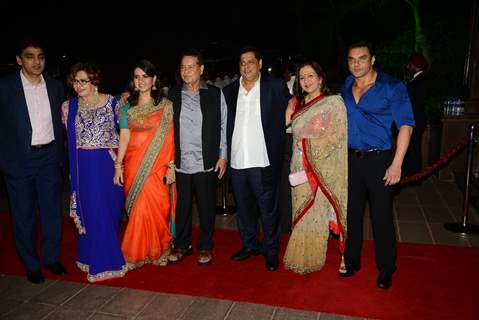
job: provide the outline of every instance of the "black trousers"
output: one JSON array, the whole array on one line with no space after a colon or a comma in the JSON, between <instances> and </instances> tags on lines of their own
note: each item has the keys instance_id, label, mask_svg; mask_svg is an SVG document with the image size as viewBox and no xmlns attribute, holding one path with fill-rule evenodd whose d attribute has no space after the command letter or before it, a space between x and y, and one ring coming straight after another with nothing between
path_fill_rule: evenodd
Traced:
<instances>
[{"instance_id":1,"label":"black trousers","mask_svg":"<svg viewBox=\"0 0 479 320\"><path fill-rule=\"evenodd\" d=\"M345 258L347 266L349 266L360 263L361 251L361 247L363 239L363 222L366 200L369 199L369 203L375 246L375 252L377 268L381 272L394 272L395 268L396 254L396 242L395 229L393 221L393 204L394 186L385 186L383 179L386 169L390 166L392 159L392 151L383 151L381 152L371 152L362 156L349 152L348 159L348 200L347 219L348 237L346 241Z\"/></svg>"},{"instance_id":2,"label":"black trousers","mask_svg":"<svg viewBox=\"0 0 479 320\"><path fill-rule=\"evenodd\" d=\"M174 242L174 247L185 249L191 246L192 220L192 210L193 194L195 194L198 208L200 229L200 237L196 246L198 250L211 250L213 247L213 235L215 227L218 181L217 172L212 171L210 172L203 172L192 174L187 174L176 172L177 201L175 221L176 235Z\"/></svg>"},{"instance_id":3,"label":"black trousers","mask_svg":"<svg viewBox=\"0 0 479 320\"><path fill-rule=\"evenodd\" d=\"M269 167L264 168L231 169L231 177L236 200L238 226L243 246L249 249L262 250L267 255L277 255L279 251L280 236L278 206L278 190L279 172L275 172ZM259 219L261 220L263 228L263 240L258 239L259 231Z\"/></svg>"},{"instance_id":4,"label":"black trousers","mask_svg":"<svg viewBox=\"0 0 479 320\"><path fill-rule=\"evenodd\" d=\"M292 153L292 133L286 133L285 140L285 149L280 181L279 209L280 223L281 233L288 233L291 231L292 221L292 207L291 188L288 177L290 173L290 165Z\"/></svg>"},{"instance_id":5,"label":"black trousers","mask_svg":"<svg viewBox=\"0 0 479 320\"><path fill-rule=\"evenodd\" d=\"M40 259L36 251L36 208L39 207L41 231L41 255L43 264L51 264L57 262L59 258L63 220L62 213L62 184L61 167L57 160L55 149L51 146L46 149L32 150L28 156L27 164L23 172L12 175L6 173L4 177L9 198L15 244L24 267L28 271L34 271L40 268Z\"/></svg>"},{"instance_id":6,"label":"black trousers","mask_svg":"<svg viewBox=\"0 0 479 320\"><path fill-rule=\"evenodd\" d=\"M409 176L414 174L420 171L422 167L422 139L424 128L414 128L408 149L404 159L403 166L403 176Z\"/></svg>"}]
</instances>

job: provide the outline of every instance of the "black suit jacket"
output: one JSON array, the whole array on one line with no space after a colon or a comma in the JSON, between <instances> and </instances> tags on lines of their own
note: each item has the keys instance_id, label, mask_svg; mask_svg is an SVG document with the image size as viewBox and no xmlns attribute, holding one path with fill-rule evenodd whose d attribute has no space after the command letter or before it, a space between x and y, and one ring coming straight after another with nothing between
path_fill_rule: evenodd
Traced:
<instances>
[{"instance_id":1,"label":"black suit jacket","mask_svg":"<svg viewBox=\"0 0 479 320\"><path fill-rule=\"evenodd\" d=\"M415 120L415 131L422 131L425 127L427 122L425 108L425 102L427 95L427 86L428 82L427 79L427 75L424 71L411 81L407 84L407 88L408 94L410 98Z\"/></svg>"},{"instance_id":2,"label":"black suit jacket","mask_svg":"<svg viewBox=\"0 0 479 320\"><path fill-rule=\"evenodd\" d=\"M7 175L15 175L20 174L25 166L30 149L32 134L32 129L24 92L19 71L17 73L0 78L0 170ZM65 99L65 94L63 86L60 82L54 79L44 76L47 88L51 111L55 140L55 154L56 160L61 165L63 162L63 131L61 123L60 108L62 103Z\"/></svg>"},{"instance_id":3,"label":"black suit jacket","mask_svg":"<svg viewBox=\"0 0 479 320\"><path fill-rule=\"evenodd\" d=\"M290 95L285 80L262 75L260 81L260 95L261 119L268 156L271 168L279 173L282 163L284 154L285 122L285 110L290 98ZM232 137L234 129L238 94L239 90L239 84L240 78L223 89L223 91L228 108L227 127L228 160L231 160L231 149ZM255 143L253 140L248 143Z\"/></svg>"}]
</instances>

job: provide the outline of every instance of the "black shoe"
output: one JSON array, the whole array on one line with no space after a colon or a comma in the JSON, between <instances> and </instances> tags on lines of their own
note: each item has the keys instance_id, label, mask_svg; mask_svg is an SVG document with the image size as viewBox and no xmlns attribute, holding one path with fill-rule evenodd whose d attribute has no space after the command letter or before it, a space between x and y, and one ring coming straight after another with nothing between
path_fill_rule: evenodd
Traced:
<instances>
[{"instance_id":1,"label":"black shoe","mask_svg":"<svg viewBox=\"0 0 479 320\"><path fill-rule=\"evenodd\" d=\"M378 277L377 280L377 287L383 289L387 289L391 287L392 281L392 273L388 272L380 272Z\"/></svg>"},{"instance_id":2,"label":"black shoe","mask_svg":"<svg viewBox=\"0 0 479 320\"><path fill-rule=\"evenodd\" d=\"M27 280L32 283L37 284L43 283L45 280L43 275L40 269L33 271L27 271Z\"/></svg>"},{"instance_id":3,"label":"black shoe","mask_svg":"<svg viewBox=\"0 0 479 320\"><path fill-rule=\"evenodd\" d=\"M242 249L232 255L231 259L235 261L239 261L247 259L252 256L262 255L261 254L263 253L259 250L253 249L249 249L245 247L242 248Z\"/></svg>"},{"instance_id":4,"label":"black shoe","mask_svg":"<svg viewBox=\"0 0 479 320\"><path fill-rule=\"evenodd\" d=\"M265 266L267 271L275 271L277 270L279 266L279 262L278 255L265 255Z\"/></svg>"},{"instance_id":5,"label":"black shoe","mask_svg":"<svg viewBox=\"0 0 479 320\"><path fill-rule=\"evenodd\" d=\"M360 264L358 263L355 263L351 264L346 264L346 272L339 272L339 276L342 277L350 277L354 275L354 273L360 270Z\"/></svg>"},{"instance_id":6,"label":"black shoe","mask_svg":"<svg viewBox=\"0 0 479 320\"><path fill-rule=\"evenodd\" d=\"M49 264L44 264L44 268L50 272L56 275L61 275L67 273L67 271L65 267L59 262L55 262L57 263Z\"/></svg>"}]
</instances>

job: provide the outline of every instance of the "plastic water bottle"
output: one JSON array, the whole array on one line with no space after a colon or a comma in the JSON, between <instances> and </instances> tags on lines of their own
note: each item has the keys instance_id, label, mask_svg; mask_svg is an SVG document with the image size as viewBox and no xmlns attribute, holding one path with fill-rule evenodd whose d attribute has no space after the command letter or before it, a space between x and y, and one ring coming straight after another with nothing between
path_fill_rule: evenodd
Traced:
<instances>
[{"instance_id":1,"label":"plastic water bottle","mask_svg":"<svg viewBox=\"0 0 479 320\"><path fill-rule=\"evenodd\" d=\"M444 108L443 112L445 116L450 116L452 112L451 108L452 106L451 102L451 98L447 96L444 102Z\"/></svg>"},{"instance_id":2,"label":"plastic water bottle","mask_svg":"<svg viewBox=\"0 0 479 320\"><path fill-rule=\"evenodd\" d=\"M457 101L458 105L458 115L463 115L464 113L464 109L465 105L464 101L459 98L458 99Z\"/></svg>"}]
</instances>

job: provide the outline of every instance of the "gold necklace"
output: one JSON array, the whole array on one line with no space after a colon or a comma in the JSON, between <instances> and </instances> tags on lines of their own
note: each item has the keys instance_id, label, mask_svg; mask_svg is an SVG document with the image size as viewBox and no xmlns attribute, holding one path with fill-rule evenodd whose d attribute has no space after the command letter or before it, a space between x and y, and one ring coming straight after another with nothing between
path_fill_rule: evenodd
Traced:
<instances>
[{"instance_id":1,"label":"gold necklace","mask_svg":"<svg viewBox=\"0 0 479 320\"><path fill-rule=\"evenodd\" d=\"M84 98L79 97L78 102L78 104L79 108L84 109L91 109L96 108L99 102L99 95L97 91L94 92L93 98L91 102L87 102Z\"/></svg>"}]
</instances>

